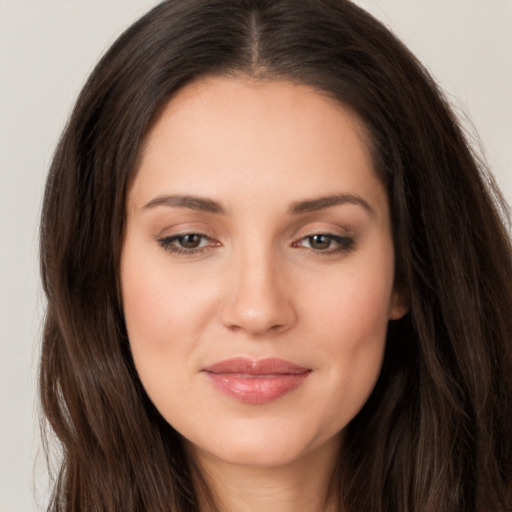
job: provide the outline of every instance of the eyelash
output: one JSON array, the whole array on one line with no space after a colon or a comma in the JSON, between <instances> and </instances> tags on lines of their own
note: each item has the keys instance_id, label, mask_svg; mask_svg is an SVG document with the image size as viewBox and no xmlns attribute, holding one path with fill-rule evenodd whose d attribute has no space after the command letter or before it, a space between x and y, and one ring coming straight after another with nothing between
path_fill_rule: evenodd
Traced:
<instances>
[{"instance_id":1,"label":"eyelash","mask_svg":"<svg viewBox=\"0 0 512 512\"><path fill-rule=\"evenodd\" d=\"M293 247L303 247L319 255L324 256L341 253L349 253L354 247L354 239L350 237L336 235L328 233L313 233L315 234L308 235L300 239L299 241L292 244ZM323 237L327 238L329 242L329 247L333 242L337 245L333 248L330 247L325 250L314 249L313 247L305 247L300 244L304 241L308 240L310 244L315 237Z\"/></svg>"},{"instance_id":2,"label":"eyelash","mask_svg":"<svg viewBox=\"0 0 512 512\"><path fill-rule=\"evenodd\" d=\"M159 244L166 250L177 255L188 256L192 256L200 254L212 247L216 246L220 246L220 244L209 237L201 233L195 233L191 232L162 238L158 240ZM179 247L175 242L182 243L188 237L196 237L194 236L200 237L201 241L209 241L207 245L194 248L188 248Z\"/></svg>"},{"instance_id":3,"label":"eyelash","mask_svg":"<svg viewBox=\"0 0 512 512\"><path fill-rule=\"evenodd\" d=\"M306 236L297 241L292 243L292 247L305 249L321 256L328 256L334 254L347 253L354 249L354 239L350 237L336 235L328 233L315 233ZM221 244L204 234L191 232L158 239L158 242L164 250L182 256L193 256L201 254L213 247L221 246ZM328 239L329 247L325 250L314 249L313 247L307 247L302 245L303 241L308 241L310 246L315 237L324 237ZM193 248L188 248L179 247L176 243L182 243L188 237L200 237L200 244L204 241L208 242L206 245ZM336 244L335 248L331 248L332 243Z\"/></svg>"}]
</instances>

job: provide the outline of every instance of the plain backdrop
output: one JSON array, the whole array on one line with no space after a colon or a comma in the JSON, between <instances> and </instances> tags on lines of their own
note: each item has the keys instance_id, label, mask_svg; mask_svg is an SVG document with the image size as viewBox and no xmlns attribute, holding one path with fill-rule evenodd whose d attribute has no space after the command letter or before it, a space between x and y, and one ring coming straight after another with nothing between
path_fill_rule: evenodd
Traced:
<instances>
[{"instance_id":1,"label":"plain backdrop","mask_svg":"<svg viewBox=\"0 0 512 512\"><path fill-rule=\"evenodd\" d=\"M100 55L129 24L158 2L146 0L0 0L0 512L29 512L43 509L47 483L38 430L36 388L38 351L44 307L38 276L38 219L45 176L55 146L78 91ZM362 0L357 2L387 24L414 52L438 80L478 146L484 153L508 199L512 204L512 0Z\"/></svg>"}]
</instances>

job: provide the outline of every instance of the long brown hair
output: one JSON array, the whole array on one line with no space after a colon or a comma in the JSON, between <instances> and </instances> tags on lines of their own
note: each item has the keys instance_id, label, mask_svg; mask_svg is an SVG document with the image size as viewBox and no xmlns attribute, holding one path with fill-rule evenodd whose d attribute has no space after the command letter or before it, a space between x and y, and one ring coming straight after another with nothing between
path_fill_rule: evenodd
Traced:
<instances>
[{"instance_id":1,"label":"long brown hair","mask_svg":"<svg viewBox=\"0 0 512 512\"><path fill-rule=\"evenodd\" d=\"M41 264L44 289L48 299L40 375L41 402L46 419L61 444L62 458L49 511L178 512L199 510L190 467L182 449L179 435L165 422L145 395L131 359L118 284L120 251L123 243L126 192L136 170L141 144L159 110L180 87L201 76L215 74L244 74L263 79L293 81L311 86L351 107L367 125L375 169L386 184L391 208L398 284L410 298L410 312L402 319L390 323L385 359L379 381L367 404L346 429L343 461L333 478L341 502L340 509L355 512L504 512L512 510L512 250L505 224L506 207L484 167L475 158L454 117L432 79L406 48L381 24L348 0L169 0L161 3L124 33L100 61L82 91L54 157L47 182L41 225Z\"/></svg>"}]
</instances>

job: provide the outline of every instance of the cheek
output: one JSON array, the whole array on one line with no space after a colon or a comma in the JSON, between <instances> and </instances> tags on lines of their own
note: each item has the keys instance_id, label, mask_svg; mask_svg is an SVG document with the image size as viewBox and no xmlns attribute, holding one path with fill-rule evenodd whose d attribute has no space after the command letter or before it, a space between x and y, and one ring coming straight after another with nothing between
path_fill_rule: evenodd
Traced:
<instances>
[{"instance_id":1,"label":"cheek","mask_svg":"<svg viewBox=\"0 0 512 512\"><path fill-rule=\"evenodd\" d=\"M355 388L359 387L358 381L365 381L369 379L374 382L380 369L386 338L388 319L388 308L385 300L386 294L380 295L376 289L373 293L358 289L351 290L348 285L339 300L324 304L315 321L318 327L318 339L322 347L322 352L336 362L331 368L338 378L345 380L347 384Z\"/></svg>"},{"instance_id":2,"label":"cheek","mask_svg":"<svg viewBox=\"0 0 512 512\"><path fill-rule=\"evenodd\" d=\"M121 278L124 316L132 353L138 370L153 366L157 359L164 357L168 347L167 343L169 330L173 327L172 314L181 303L178 299L178 293L170 281L162 271L162 266L157 259L148 257L148 250L144 251L144 243L135 238L128 237L125 244L121 265Z\"/></svg>"},{"instance_id":3,"label":"cheek","mask_svg":"<svg viewBox=\"0 0 512 512\"><path fill-rule=\"evenodd\" d=\"M137 258L137 253L131 253L123 259L121 276L123 300L123 307L126 324L131 344L138 344L144 339L144 343L148 343L156 347L165 329L166 317L163 313L169 307L168 300L164 296L165 283L155 267Z\"/></svg>"},{"instance_id":4,"label":"cheek","mask_svg":"<svg viewBox=\"0 0 512 512\"><path fill-rule=\"evenodd\" d=\"M202 294L193 288L185 276L172 271L166 256L160 248L156 248L152 240L148 242L144 238L134 234L126 239L121 261L121 278L123 306L127 328L130 335L130 340L138 341L143 338L146 343L157 343L164 338L169 328L178 326L177 319L186 319L190 326L190 315L198 309ZM150 333L154 335L147 338Z\"/></svg>"},{"instance_id":5,"label":"cheek","mask_svg":"<svg viewBox=\"0 0 512 512\"><path fill-rule=\"evenodd\" d=\"M182 375L187 372L191 353L194 349L194 319L193 315L197 315L197 296L193 294L185 295L187 288L179 285L158 261L149 261L147 257L143 258L135 251L126 250L122 260L121 275L124 314L131 351L137 372L145 390L152 401L162 413L168 408L174 408L172 396L180 396L187 402L193 403L193 397L188 395L188 388L178 389L179 383L183 381ZM171 388L175 393L167 393Z\"/></svg>"},{"instance_id":6,"label":"cheek","mask_svg":"<svg viewBox=\"0 0 512 512\"><path fill-rule=\"evenodd\" d=\"M354 266L348 271L341 269L338 275L333 275L323 280L323 287L309 286L306 295L312 298L308 301L310 311L314 311L312 318L325 339L339 339L342 345L348 347L352 345L356 348L362 344L378 342L383 342L389 318L390 307L393 299L393 261L392 256L385 254L373 260L369 258L361 259L360 264Z\"/></svg>"},{"instance_id":7,"label":"cheek","mask_svg":"<svg viewBox=\"0 0 512 512\"><path fill-rule=\"evenodd\" d=\"M338 284L331 283L321 294L316 290L315 299L310 302L314 307L314 314L310 315L309 331L316 333L317 345L312 349L318 354L322 354L322 363L327 371L319 386L331 390L331 396L326 398L323 408L329 418L332 431L343 428L362 408L372 391L380 373L385 348L390 304L392 297L392 262L379 266L372 265L344 275L338 280ZM333 403L340 404L337 408L332 408Z\"/></svg>"},{"instance_id":8,"label":"cheek","mask_svg":"<svg viewBox=\"0 0 512 512\"><path fill-rule=\"evenodd\" d=\"M197 272L193 272L193 266L184 266L178 271L170 265L166 254L162 254L160 249L144 248L144 243L135 238L126 240L121 266L121 277L124 315L131 351L140 379L151 398L157 403L160 396L167 390L175 387L180 375L187 373L194 372L197 362L194 355L201 343L201 336L215 312L215 304L213 299L216 295L213 283L197 280Z\"/></svg>"}]
</instances>

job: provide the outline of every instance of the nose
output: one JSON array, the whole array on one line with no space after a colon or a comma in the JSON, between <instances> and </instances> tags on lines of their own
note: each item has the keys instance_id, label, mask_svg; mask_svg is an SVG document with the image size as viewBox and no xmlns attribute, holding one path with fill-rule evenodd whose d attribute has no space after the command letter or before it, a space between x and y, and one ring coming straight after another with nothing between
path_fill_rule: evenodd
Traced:
<instances>
[{"instance_id":1,"label":"nose","mask_svg":"<svg viewBox=\"0 0 512 512\"><path fill-rule=\"evenodd\" d=\"M234 257L229 269L228 286L226 292L221 314L223 324L231 330L242 330L254 336L285 331L294 325L297 319L297 315L294 306L293 297L282 268L272 250L260 251L256 254L248 249L245 253Z\"/></svg>"}]
</instances>

